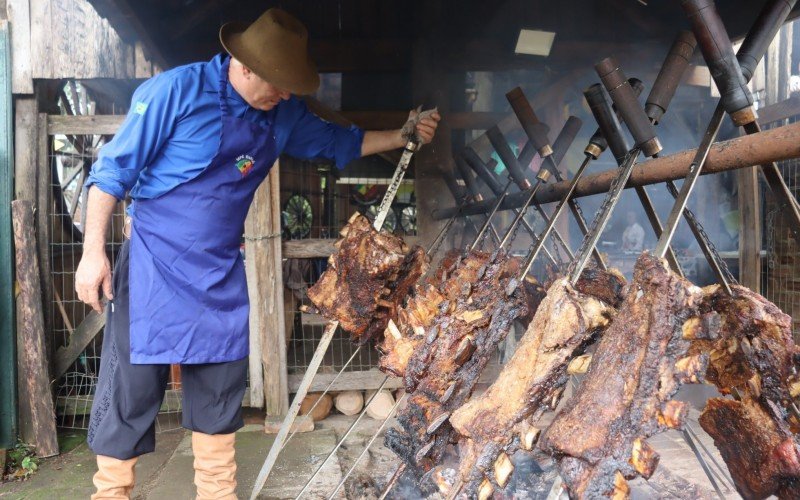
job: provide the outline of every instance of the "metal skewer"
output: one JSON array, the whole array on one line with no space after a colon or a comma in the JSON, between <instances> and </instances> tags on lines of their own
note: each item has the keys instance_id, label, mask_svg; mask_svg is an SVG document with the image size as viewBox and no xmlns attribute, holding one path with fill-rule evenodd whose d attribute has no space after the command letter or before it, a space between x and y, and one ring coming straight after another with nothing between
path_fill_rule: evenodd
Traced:
<instances>
[{"instance_id":1,"label":"metal skewer","mask_svg":"<svg viewBox=\"0 0 800 500\"><path fill-rule=\"evenodd\" d=\"M773 0L765 6L743 43L736 57L732 57L732 49L724 43L728 36L711 1L685 1L681 3L693 21L693 29L702 35L698 38L712 42L700 44L708 63L719 69L719 74L715 74L719 88L727 90L725 99L721 99L710 120L682 186L677 195L664 232L658 242L654 252L656 256L663 256L664 250L674 235L678 222L685 210L690 196L704 165L711 147L720 128L726 109L731 112L735 122L746 125L752 130L758 129L752 104L752 97L743 82L749 81L755 68L796 1ZM790 208L789 221L799 220L796 203L791 195L787 198L785 191L776 184L783 184L779 171L776 177L771 165L767 170L775 185L773 192L784 207ZM729 295L734 293L729 284L730 278L720 269L714 268L720 283ZM797 230L793 229L794 237L799 240Z\"/></svg>"},{"instance_id":2,"label":"metal skewer","mask_svg":"<svg viewBox=\"0 0 800 500\"><path fill-rule=\"evenodd\" d=\"M500 196L504 191L500 184L500 182L489 167L478 156L471 148L467 147L463 152L465 165L473 169L496 196ZM526 229L528 233L534 240L539 239L534 229L529 222L523 218L520 224ZM550 251L546 249L546 254L552 265L557 267L558 263ZM516 216L520 213L520 208L512 209L512 213ZM519 157L522 158L526 153L524 150Z\"/></svg>"},{"instance_id":3,"label":"metal skewer","mask_svg":"<svg viewBox=\"0 0 800 500\"><path fill-rule=\"evenodd\" d=\"M259 472L249 499L254 500L263 488L276 461L278 456L284 445L292 425L296 419L303 399L305 398L339 323L338 321L333 321L327 324L319 343L298 388L297 392L281 425L271 448ZM377 232L382 228L384 221L414 153L419 149L421 141L416 135L415 126L420 120L436 111L436 109L421 112L411 121L411 129L408 133L408 140L380 206L379 211L373 223L373 227Z\"/></svg>"},{"instance_id":4,"label":"metal skewer","mask_svg":"<svg viewBox=\"0 0 800 500\"><path fill-rule=\"evenodd\" d=\"M496 126L487 130L487 136L506 167L510 178L523 191L531 189L531 184L526 177L522 168L507 142L505 138ZM572 259L573 255L571 250L565 240L557 230L553 232L555 240L559 242L569 259ZM549 219L542 209L537 203L533 205L539 215L545 220L545 223L549 223ZM537 177L537 183L542 179Z\"/></svg>"},{"instance_id":5,"label":"metal skewer","mask_svg":"<svg viewBox=\"0 0 800 500\"><path fill-rule=\"evenodd\" d=\"M656 136L651 123L640 106L628 81L614 59L608 58L600 62L595 67L605 86L618 108L626 123L634 136L644 138L629 153L593 222L591 231L584 240L578 256L570 270L569 279L572 284L576 283L585 268L587 261L605 228L638 159L641 152L651 157L661 151L662 147Z\"/></svg>"},{"instance_id":6,"label":"metal skewer","mask_svg":"<svg viewBox=\"0 0 800 500\"><path fill-rule=\"evenodd\" d=\"M531 144L536 144L545 166L555 178L557 182L565 180L558 168L561 160L555 159L547 135L547 130L539 126L541 123L521 88L517 86L505 95ZM588 232L588 227L582 211L576 200L568 198L568 204L580 230L585 237ZM594 249L593 254L598 267L603 270L608 269L599 251ZM580 126L580 120L576 125L568 120L566 127L576 127L575 136Z\"/></svg>"}]
</instances>

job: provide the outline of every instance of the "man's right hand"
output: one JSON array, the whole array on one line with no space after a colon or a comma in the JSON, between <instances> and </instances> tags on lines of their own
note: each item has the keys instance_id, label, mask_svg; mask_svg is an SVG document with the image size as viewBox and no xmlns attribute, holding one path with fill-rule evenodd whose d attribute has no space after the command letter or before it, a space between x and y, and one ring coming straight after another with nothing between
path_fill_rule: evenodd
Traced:
<instances>
[{"instance_id":1,"label":"man's right hand","mask_svg":"<svg viewBox=\"0 0 800 500\"><path fill-rule=\"evenodd\" d=\"M111 267L108 259L104 251L93 253L84 253L78 266L75 277L75 288L80 300L90 306L98 313L102 313L104 309L100 289L107 300L113 300Z\"/></svg>"}]
</instances>

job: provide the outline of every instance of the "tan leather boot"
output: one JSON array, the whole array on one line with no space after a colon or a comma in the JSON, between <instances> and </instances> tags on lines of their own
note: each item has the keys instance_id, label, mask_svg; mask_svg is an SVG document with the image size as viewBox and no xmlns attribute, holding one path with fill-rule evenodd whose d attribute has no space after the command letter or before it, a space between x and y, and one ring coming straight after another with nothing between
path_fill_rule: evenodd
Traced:
<instances>
[{"instance_id":1,"label":"tan leather boot","mask_svg":"<svg viewBox=\"0 0 800 500\"><path fill-rule=\"evenodd\" d=\"M235 491L237 486L236 475L235 448L235 433L228 434L210 435L194 431L192 435L192 446L194 454L195 484L197 488L197 500L233 500L237 498Z\"/></svg>"},{"instance_id":2,"label":"tan leather boot","mask_svg":"<svg viewBox=\"0 0 800 500\"><path fill-rule=\"evenodd\" d=\"M96 487L96 493L91 496L91 500L116 500L129 499L134 486L135 476L134 467L139 457L123 460L106 456L98 455L97 460L98 470L93 479L94 486Z\"/></svg>"}]
</instances>

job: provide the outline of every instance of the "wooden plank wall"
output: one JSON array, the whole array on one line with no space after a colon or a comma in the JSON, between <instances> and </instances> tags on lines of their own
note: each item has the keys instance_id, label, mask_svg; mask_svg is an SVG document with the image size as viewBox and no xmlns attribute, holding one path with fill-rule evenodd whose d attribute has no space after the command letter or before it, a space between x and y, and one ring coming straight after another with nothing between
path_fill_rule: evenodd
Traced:
<instances>
[{"instance_id":1,"label":"wooden plank wall","mask_svg":"<svg viewBox=\"0 0 800 500\"><path fill-rule=\"evenodd\" d=\"M73 78L77 79L104 78L130 79L137 78L147 78L163 69L151 62L149 53L138 44L124 42L106 19L100 17L87 0L7 0L7 15L12 28L13 69L12 73L13 89L14 94L33 94L33 79L52 79Z\"/></svg>"}]
</instances>

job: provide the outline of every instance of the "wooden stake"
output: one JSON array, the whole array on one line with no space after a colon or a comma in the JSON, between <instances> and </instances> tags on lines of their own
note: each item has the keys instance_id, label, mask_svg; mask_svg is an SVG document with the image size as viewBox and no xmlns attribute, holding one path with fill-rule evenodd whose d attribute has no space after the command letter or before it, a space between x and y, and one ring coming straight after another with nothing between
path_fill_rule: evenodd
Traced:
<instances>
[{"instance_id":1,"label":"wooden stake","mask_svg":"<svg viewBox=\"0 0 800 500\"><path fill-rule=\"evenodd\" d=\"M17 280L20 290L17 340L20 413L20 420L29 423L30 435L22 435L23 439L33 444L39 456L46 457L57 455L59 451L58 447L54 406L50 391L46 352L45 348L40 279L37 258L37 249L34 234L34 218L32 204L28 201L18 200L11 203L16 253Z\"/></svg>"}]
</instances>

